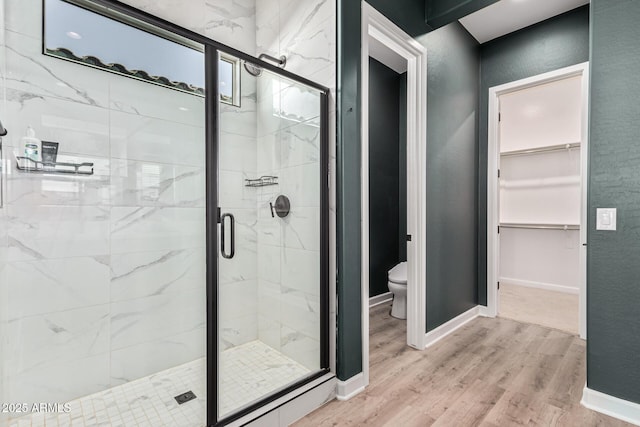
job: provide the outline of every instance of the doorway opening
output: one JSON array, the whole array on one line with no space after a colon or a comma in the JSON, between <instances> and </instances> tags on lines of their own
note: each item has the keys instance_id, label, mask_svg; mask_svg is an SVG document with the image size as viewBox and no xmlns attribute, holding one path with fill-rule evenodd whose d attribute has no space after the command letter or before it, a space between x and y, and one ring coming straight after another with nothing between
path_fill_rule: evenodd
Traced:
<instances>
[{"instance_id":1,"label":"doorway opening","mask_svg":"<svg viewBox=\"0 0 640 427\"><path fill-rule=\"evenodd\" d=\"M369 225L369 307L393 301L393 317L402 320L406 319L406 301L407 221L406 186L407 182L406 165L406 72L400 73L370 56L369 66Z\"/></svg>"},{"instance_id":2,"label":"doorway opening","mask_svg":"<svg viewBox=\"0 0 640 427\"><path fill-rule=\"evenodd\" d=\"M555 328L586 337L585 295L586 287L586 203L588 67L585 63L490 89L489 121L488 246L488 310L490 314Z\"/></svg>"},{"instance_id":3,"label":"doorway opening","mask_svg":"<svg viewBox=\"0 0 640 427\"><path fill-rule=\"evenodd\" d=\"M369 166L369 302L371 321L369 329L371 351L380 348L384 353L398 351L399 341L394 345L387 338L406 334L407 304L407 212L406 186L407 182L406 161L406 72L400 69L400 73L369 56ZM376 376L376 355L372 352L372 373Z\"/></svg>"},{"instance_id":4,"label":"doorway opening","mask_svg":"<svg viewBox=\"0 0 640 427\"><path fill-rule=\"evenodd\" d=\"M401 227L398 222L393 226L398 228L398 239L393 247L400 248L399 238L403 238L406 246L406 323L407 345L421 350L425 348L426 318L426 206L426 49L371 6L362 2L362 40L361 157L361 240L362 254L361 258L362 330L362 358L363 372L338 392L339 398L347 398L361 391L369 382L369 334L370 237L371 222L370 213L370 193L377 191L372 185L370 169L370 126L369 108L370 58L398 74L406 73L406 88L402 92L406 95L403 102L406 107L406 136L406 152L401 153L406 160L406 187L406 222L406 230L399 234ZM384 266L381 275L386 276Z\"/></svg>"}]
</instances>

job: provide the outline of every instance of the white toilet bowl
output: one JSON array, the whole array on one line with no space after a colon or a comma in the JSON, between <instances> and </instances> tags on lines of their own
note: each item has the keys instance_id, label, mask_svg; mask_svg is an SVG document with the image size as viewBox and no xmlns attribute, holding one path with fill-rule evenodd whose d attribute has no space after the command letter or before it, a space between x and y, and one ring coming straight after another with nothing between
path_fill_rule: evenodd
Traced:
<instances>
[{"instance_id":1,"label":"white toilet bowl","mask_svg":"<svg viewBox=\"0 0 640 427\"><path fill-rule=\"evenodd\" d=\"M394 295L391 313L391 316L400 319L406 319L407 306L407 302L406 298L407 294L407 262L401 262L388 272L388 288Z\"/></svg>"}]
</instances>

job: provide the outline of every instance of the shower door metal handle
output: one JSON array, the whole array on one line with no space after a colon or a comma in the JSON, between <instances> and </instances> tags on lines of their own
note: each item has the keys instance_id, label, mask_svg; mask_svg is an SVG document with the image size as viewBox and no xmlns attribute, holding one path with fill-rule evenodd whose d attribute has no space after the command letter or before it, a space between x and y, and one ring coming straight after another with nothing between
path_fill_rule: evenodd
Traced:
<instances>
[{"instance_id":1,"label":"shower door metal handle","mask_svg":"<svg viewBox=\"0 0 640 427\"><path fill-rule=\"evenodd\" d=\"M233 215L229 213L225 213L220 217L221 231L220 237L221 245L221 251L222 257L226 259L230 259L234 257L235 251L235 219ZM230 252L228 253L225 252L226 242L225 219L230 218Z\"/></svg>"},{"instance_id":2,"label":"shower door metal handle","mask_svg":"<svg viewBox=\"0 0 640 427\"><path fill-rule=\"evenodd\" d=\"M5 169L4 161L2 139L2 137L6 136L8 132L4 127L0 121L0 208L4 208L4 176L5 172L4 167Z\"/></svg>"}]
</instances>

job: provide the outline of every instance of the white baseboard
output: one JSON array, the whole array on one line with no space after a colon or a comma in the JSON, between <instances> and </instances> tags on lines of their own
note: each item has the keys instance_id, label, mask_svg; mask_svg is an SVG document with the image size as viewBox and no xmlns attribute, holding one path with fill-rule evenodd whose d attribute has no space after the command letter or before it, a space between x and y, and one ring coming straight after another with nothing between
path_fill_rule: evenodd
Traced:
<instances>
[{"instance_id":1,"label":"white baseboard","mask_svg":"<svg viewBox=\"0 0 640 427\"><path fill-rule=\"evenodd\" d=\"M342 401L350 399L364 390L366 385L363 373L359 373L345 381L337 381L336 390L336 398Z\"/></svg>"},{"instance_id":2,"label":"white baseboard","mask_svg":"<svg viewBox=\"0 0 640 427\"><path fill-rule=\"evenodd\" d=\"M476 306L461 314L436 328L425 335L425 348L429 347L475 318L480 315L480 306Z\"/></svg>"},{"instance_id":3,"label":"white baseboard","mask_svg":"<svg viewBox=\"0 0 640 427\"><path fill-rule=\"evenodd\" d=\"M393 295L392 292L388 292L375 296L369 298L369 307L373 307L380 304L384 303L393 299Z\"/></svg>"},{"instance_id":4,"label":"white baseboard","mask_svg":"<svg viewBox=\"0 0 640 427\"><path fill-rule=\"evenodd\" d=\"M511 278L501 277L498 281L502 283L526 287L535 288L553 291L566 293L573 294L579 294L579 288L562 285L541 282L531 281L524 280Z\"/></svg>"},{"instance_id":5,"label":"white baseboard","mask_svg":"<svg viewBox=\"0 0 640 427\"><path fill-rule=\"evenodd\" d=\"M624 421L635 425L640 426L640 404L624 400L604 393L589 389L585 386L582 399L581 404L587 408Z\"/></svg>"}]
</instances>

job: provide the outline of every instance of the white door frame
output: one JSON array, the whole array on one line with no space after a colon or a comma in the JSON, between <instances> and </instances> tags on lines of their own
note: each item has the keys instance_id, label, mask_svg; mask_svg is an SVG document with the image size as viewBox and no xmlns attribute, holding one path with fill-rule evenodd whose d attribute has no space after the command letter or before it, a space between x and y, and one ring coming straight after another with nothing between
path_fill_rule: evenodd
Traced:
<instances>
[{"instance_id":1,"label":"white door frame","mask_svg":"<svg viewBox=\"0 0 640 427\"><path fill-rule=\"evenodd\" d=\"M586 340L586 247L587 231L588 139L589 71L589 62L579 64L494 87L489 89L488 134L487 193L487 314L493 317L497 315L499 301L497 288L499 259L499 238L497 233L499 214L498 206L499 200L499 194L497 170L499 169L499 130L498 126L499 102L499 96L519 90L575 76L582 76L581 173L580 253L579 328L580 337Z\"/></svg>"},{"instance_id":2,"label":"white door frame","mask_svg":"<svg viewBox=\"0 0 640 427\"><path fill-rule=\"evenodd\" d=\"M369 117L369 57L372 56L399 72L407 71L407 233L413 237L407 244L408 277L407 302L407 344L421 350L425 348L426 320L426 136L427 68L426 49L371 6L362 1L362 39L361 60L362 64L361 99L361 248L362 330L362 361L364 386L369 383Z\"/></svg>"}]
</instances>

